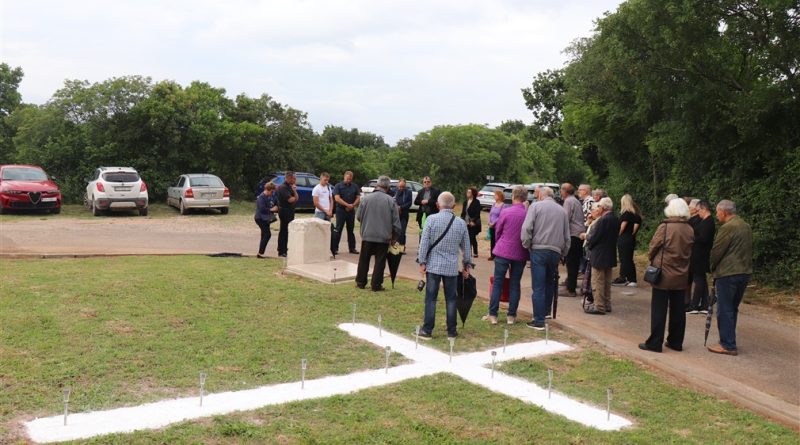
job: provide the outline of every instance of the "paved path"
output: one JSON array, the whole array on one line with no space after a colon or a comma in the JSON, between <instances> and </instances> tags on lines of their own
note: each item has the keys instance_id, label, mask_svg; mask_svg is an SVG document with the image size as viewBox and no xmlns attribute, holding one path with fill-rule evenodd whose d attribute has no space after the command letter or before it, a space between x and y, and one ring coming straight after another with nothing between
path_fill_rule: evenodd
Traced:
<instances>
[{"instance_id":1,"label":"paved path","mask_svg":"<svg viewBox=\"0 0 800 445\"><path fill-rule=\"evenodd\" d=\"M696 388L730 400L800 431L800 330L797 326L772 320L763 310L742 304L737 331L740 354L737 358L708 353L702 345L705 316L688 314L684 351L679 353L667 349L661 354L642 351L636 347L649 333L650 287L612 289L613 313L602 316L587 315L582 312L579 298L559 298L558 318L553 323L596 341L609 349L664 372ZM67 218L22 219L0 223L0 256L13 256L128 254L175 254L237 252L254 255L258 240L258 228L247 218L193 219L190 215L164 219L130 218L71 219ZM416 280L420 276L413 259L417 249L415 231L409 227L408 255L401 264L401 276ZM488 300L488 278L493 272L493 264L483 257L476 260L478 266L474 274L478 280L479 296ZM531 314L530 275L525 273L520 312ZM356 255L342 254L338 258L357 263ZM715 323L708 342L718 340ZM268 254L275 255L275 237L270 243ZM474 313L472 319L478 323L480 314ZM505 321L502 311L500 321Z\"/></svg>"}]
</instances>

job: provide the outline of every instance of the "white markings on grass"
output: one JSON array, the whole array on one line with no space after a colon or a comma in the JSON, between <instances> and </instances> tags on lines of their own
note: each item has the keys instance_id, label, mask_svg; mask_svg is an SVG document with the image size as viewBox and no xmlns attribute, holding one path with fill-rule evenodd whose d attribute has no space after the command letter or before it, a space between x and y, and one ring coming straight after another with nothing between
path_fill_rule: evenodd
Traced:
<instances>
[{"instance_id":1,"label":"white markings on grass","mask_svg":"<svg viewBox=\"0 0 800 445\"><path fill-rule=\"evenodd\" d=\"M332 376L306 381L304 387L295 382L265 386L249 390L204 395L203 406L199 406L197 396L168 400L131 407L84 413L70 413L68 426L63 424L63 415L36 419L24 424L30 438L35 442L54 442L81 439L108 434L161 428L177 422L240 411L252 410L267 406L353 393L365 389L445 372L454 374L468 381L496 392L531 403L585 425L604 430L616 430L632 425L627 419L612 414L608 420L606 411L555 393L548 399L548 391L528 381L507 375L495 370L493 379L491 370L485 366L492 364L492 351L496 352L495 363L567 351L571 347L552 340L547 344L543 341L507 345L504 352L499 348L465 354L454 355L451 362L447 354L422 345L415 347L415 342L370 325L346 323L338 326L353 336L398 353L414 361L413 363L383 369L363 371L341 376Z\"/></svg>"}]
</instances>

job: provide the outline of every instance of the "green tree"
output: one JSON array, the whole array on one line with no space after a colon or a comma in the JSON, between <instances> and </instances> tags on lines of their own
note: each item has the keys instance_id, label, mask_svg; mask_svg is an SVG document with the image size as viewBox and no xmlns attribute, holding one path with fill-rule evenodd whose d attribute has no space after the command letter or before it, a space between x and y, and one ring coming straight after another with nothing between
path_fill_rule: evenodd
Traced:
<instances>
[{"instance_id":1,"label":"green tree","mask_svg":"<svg viewBox=\"0 0 800 445\"><path fill-rule=\"evenodd\" d=\"M7 120L9 116L20 106L22 100L21 95L17 90L24 74L20 67L12 69L7 63L0 63L0 164L10 162L13 158L15 149L13 144L14 128Z\"/></svg>"}]
</instances>

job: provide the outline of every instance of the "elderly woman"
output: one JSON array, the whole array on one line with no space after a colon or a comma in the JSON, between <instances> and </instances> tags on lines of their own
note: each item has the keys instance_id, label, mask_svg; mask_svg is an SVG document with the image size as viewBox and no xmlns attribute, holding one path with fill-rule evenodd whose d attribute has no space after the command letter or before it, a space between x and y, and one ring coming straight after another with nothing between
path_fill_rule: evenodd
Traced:
<instances>
[{"instance_id":1,"label":"elderly woman","mask_svg":"<svg viewBox=\"0 0 800 445\"><path fill-rule=\"evenodd\" d=\"M490 261L494 260L494 253L493 253L496 243L495 225L499 218L501 210L507 206L504 201L505 198L502 190L495 190L494 193L495 201L490 209L488 221L489 223L489 227L487 231L490 241L490 255L488 259Z\"/></svg>"},{"instance_id":2,"label":"elderly woman","mask_svg":"<svg viewBox=\"0 0 800 445\"><path fill-rule=\"evenodd\" d=\"M693 228L688 224L689 210L685 201L681 199L672 199L664 211L666 217L657 228L649 246L649 256L651 264L661 269L661 276L657 283L652 283L651 316L651 332L647 341L638 345L640 349L661 353L668 308L669 312L668 334L665 346L676 351L681 351L684 338L686 320L685 315L684 300L689 274L690 257L694 240Z\"/></svg>"},{"instance_id":3,"label":"elderly woman","mask_svg":"<svg viewBox=\"0 0 800 445\"><path fill-rule=\"evenodd\" d=\"M471 187L466 190L466 198L462 207L461 218L467 223L470 243L472 248L473 256L477 258L478 256L478 245L477 236L481 231L481 205L477 198L477 190L475 187Z\"/></svg>"},{"instance_id":4,"label":"elderly woman","mask_svg":"<svg viewBox=\"0 0 800 445\"><path fill-rule=\"evenodd\" d=\"M501 213L494 227L496 243L492 253L494 257L494 276L489 307L489 314L482 318L496 325L500 299L507 272L510 268L509 289L509 304L507 312L507 324L514 324L521 293L521 279L529 253L527 249L522 245L520 234L527 212L524 204L527 200L527 189L522 186L516 186L512 191L512 205Z\"/></svg>"},{"instance_id":5,"label":"elderly woman","mask_svg":"<svg viewBox=\"0 0 800 445\"><path fill-rule=\"evenodd\" d=\"M274 194L276 187L274 183L270 182L265 185L262 195L258 196L256 204L256 212L254 217L255 223L259 226L261 233L259 248L257 258L265 258L264 254L267 244L271 237L271 233L270 224L276 220L275 214L278 210L277 203Z\"/></svg>"}]
</instances>

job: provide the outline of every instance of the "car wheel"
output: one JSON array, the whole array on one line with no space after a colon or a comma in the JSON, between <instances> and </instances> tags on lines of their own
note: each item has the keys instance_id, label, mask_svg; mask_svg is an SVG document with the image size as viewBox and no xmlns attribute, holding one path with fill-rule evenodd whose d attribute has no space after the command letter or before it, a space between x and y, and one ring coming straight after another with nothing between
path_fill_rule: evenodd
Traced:
<instances>
[{"instance_id":1,"label":"car wheel","mask_svg":"<svg viewBox=\"0 0 800 445\"><path fill-rule=\"evenodd\" d=\"M1 214L5 213L5 209L6 210L0 202L0 214Z\"/></svg>"},{"instance_id":2,"label":"car wheel","mask_svg":"<svg viewBox=\"0 0 800 445\"><path fill-rule=\"evenodd\" d=\"M148 216L149 210L149 209L150 208L147 207L139 209L139 215L142 216Z\"/></svg>"},{"instance_id":3,"label":"car wheel","mask_svg":"<svg viewBox=\"0 0 800 445\"><path fill-rule=\"evenodd\" d=\"M100 216L102 215L102 211L97 207L94 200L92 200L91 203L91 207L92 215L95 216Z\"/></svg>"},{"instance_id":4,"label":"car wheel","mask_svg":"<svg viewBox=\"0 0 800 445\"><path fill-rule=\"evenodd\" d=\"M221 214L225 215L229 213L229 208L225 207L226 208L221 208L220 210Z\"/></svg>"},{"instance_id":5,"label":"car wheel","mask_svg":"<svg viewBox=\"0 0 800 445\"><path fill-rule=\"evenodd\" d=\"M184 204L183 200L180 200L179 205L179 211L181 215L185 215L188 213L188 209L184 206Z\"/></svg>"}]
</instances>

